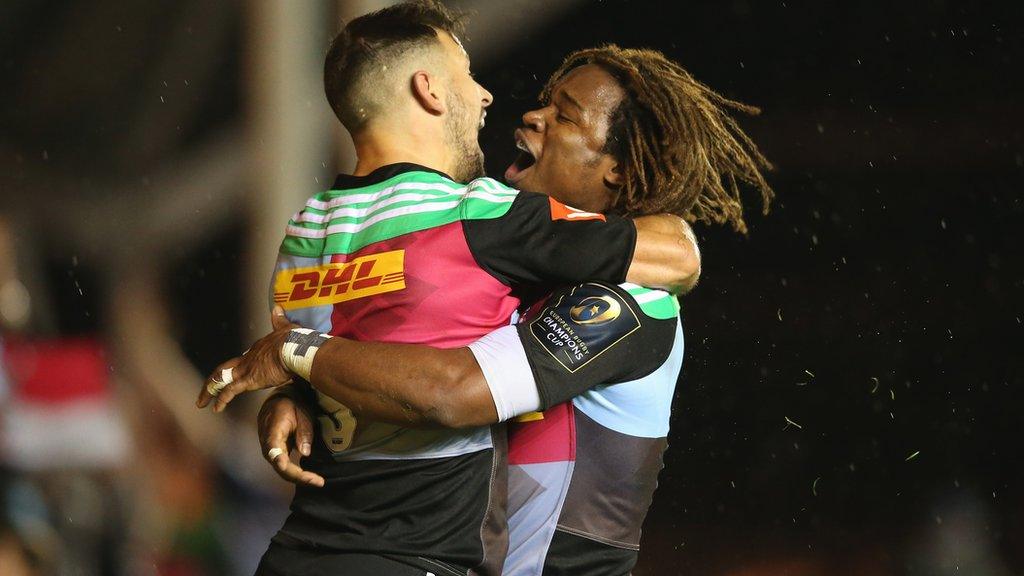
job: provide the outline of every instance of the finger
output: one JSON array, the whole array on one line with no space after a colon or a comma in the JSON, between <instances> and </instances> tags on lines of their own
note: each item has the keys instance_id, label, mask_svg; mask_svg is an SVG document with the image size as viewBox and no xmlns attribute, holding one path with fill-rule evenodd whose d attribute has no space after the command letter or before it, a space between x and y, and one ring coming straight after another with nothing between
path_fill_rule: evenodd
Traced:
<instances>
[{"instance_id":1,"label":"finger","mask_svg":"<svg viewBox=\"0 0 1024 576\"><path fill-rule=\"evenodd\" d=\"M285 454L289 453L288 440L294 430L294 423L290 418L277 412L260 422L261 446L265 458L272 463L276 458L270 456L272 450L276 449Z\"/></svg>"},{"instance_id":2,"label":"finger","mask_svg":"<svg viewBox=\"0 0 1024 576\"><path fill-rule=\"evenodd\" d=\"M296 430L296 444L300 453L304 456L309 456L311 452L311 446L313 439L313 423L306 411L297 406L295 408Z\"/></svg>"},{"instance_id":3,"label":"finger","mask_svg":"<svg viewBox=\"0 0 1024 576\"><path fill-rule=\"evenodd\" d=\"M263 456L277 473L280 474L286 469L289 458L289 453L283 442L273 442L271 448L264 452Z\"/></svg>"},{"instance_id":4,"label":"finger","mask_svg":"<svg viewBox=\"0 0 1024 576\"><path fill-rule=\"evenodd\" d=\"M280 305L275 305L272 311L271 319L273 329L276 330L284 328L292 323L286 318L285 311Z\"/></svg>"},{"instance_id":5,"label":"finger","mask_svg":"<svg viewBox=\"0 0 1024 576\"><path fill-rule=\"evenodd\" d=\"M275 383L264 380L257 381L252 378L252 374L247 371L241 376L236 376L231 384L226 385L218 394L214 406L214 412L222 412L231 401L237 396L247 392L261 390L267 388L281 386L291 383L293 379L288 379L280 383ZM236 374L238 374L238 368L236 368Z\"/></svg>"},{"instance_id":6,"label":"finger","mask_svg":"<svg viewBox=\"0 0 1024 576\"><path fill-rule=\"evenodd\" d=\"M287 481L297 484L303 484L318 487L323 487L325 482L323 477L312 472L306 471L290 460L287 454L282 454L277 457L274 468L278 475Z\"/></svg>"},{"instance_id":7,"label":"finger","mask_svg":"<svg viewBox=\"0 0 1024 576\"><path fill-rule=\"evenodd\" d=\"M241 357L236 357L220 365L207 377L202 386L195 405L199 408L205 408L216 395L210 393L211 385L214 389L219 388L223 385L224 370L231 369L233 378L235 369L241 361Z\"/></svg>"},{"instance_id":8,"label":"finger","mask_svg":"<svg viewBox=\"0 0 1024 576\"><path fill-rule=\"evenodd\" d=\"M292 400L285 396L267 398L260 410L257 423L259 436L261 440L261 447L264 458L273 463L274 458L270 457L271 450L289 451L289 447L293 445L291 441L296 429L295 414L295 407Z\"/></svg>"},{"instance_id":9,"label":"finger","mask_svg":"<svg viewBox=\"0 0 1024 576\"><path fill-rule=\"evenodd\" d=\"M260 388L254 385L247 365L240 364L234 367L233 372L232 381L228 384L216 395L213 410L218 413L222 412L231 401L237 396L247 391Z\"/></svg>"},{"instance_id":10,"label":"finger","mask_svg":"<svg viewBox=\"0 0 1024 576\"><path fill-rule=\"evenodd\" d=\"M218 413L223 412L227 405L238 395L248 390L249 384L249 379L245 377L235 379L232 383L228 385L216 396L216 400L214 404L214 411Z\"/></svg>"},{"instance_id":11,"label":"finger","mask_svg":"<svg viewBox=\"0 0 1024 576\"><path fill-rule=\"evenodd\" d=\"M288 421L282 421L280 425L275 426L270 432L268 439L264 444L265 451L264 456L272 465L276 473L287 481L298 484L306 484L319 487L324 486L324 478L314 473L306 471L290 460L286 442L290 428Z\"/></svg>"}]
</instances>

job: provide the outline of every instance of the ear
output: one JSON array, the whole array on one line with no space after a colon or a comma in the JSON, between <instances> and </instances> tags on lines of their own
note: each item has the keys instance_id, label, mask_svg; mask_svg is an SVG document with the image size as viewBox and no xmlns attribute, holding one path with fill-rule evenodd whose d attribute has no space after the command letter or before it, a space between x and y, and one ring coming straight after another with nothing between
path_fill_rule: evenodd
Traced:
<instances>
[{"instance_id":1,"label":"ear","mask_svg":"<svg viewBox=\"0 0 1024 576\"><path fill-rule=\"evenodd\" d=\"M418 70L413 75L411 79L411 87L415 98L422 108L430 114L437 116L444 114L446 111L443 88L438 77L424 70Z\"/></svg>"},{"instance_id":2,"label":"ear","mask_svg":"<svg viewBox=\"0 0 1024 576\"><path fill-rule=\"evenodd\" d=\"M607 155L608 163L604 170L603 177L604 182L607 187L613 189L620 189L624 180L622 165L612 157Z\"/></svg>"}]
</instances>

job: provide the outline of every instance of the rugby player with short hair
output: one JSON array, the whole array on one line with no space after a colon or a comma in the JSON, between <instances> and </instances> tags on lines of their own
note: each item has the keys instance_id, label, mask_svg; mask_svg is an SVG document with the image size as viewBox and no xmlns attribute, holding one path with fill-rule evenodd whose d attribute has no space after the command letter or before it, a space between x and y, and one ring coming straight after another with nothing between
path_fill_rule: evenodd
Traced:
<instances>
[{"instance_id":1,"label":"rugby player with short hair","mask_svg":"<svg viewBox=\"0 0 1024 576\"><path fill-rule=\"evenodd\" d=\"M672 397L682 358L682 334L673 297L637 286L588 283L560 291L533 309L516 329L502 328L466 348L445 350L324 339L306 376L318 390L369 415L414 423L460 426L499 421L537 407L548 407L572 393L580 396L510 425L510 548L504 574L626 575L636 562L640 529L654 490L664 448ZM759 170L768 165L726 110L757 111L721 97L657 52L608 46L570 54L542 94L543 108L525 114L515 139L524 152L506 173L506 180L522 188L544 189L562 199L593 210L634 214L666 209L698 219L732 224L738 230L745 230L736 180L756 185L766 205L772 195ZM260 416L260 438L279 474L293 482L320 480L289 461L286 452L290 435L300 447L314 442L311 422L297 397L278 393L266 401ZM276 332L255 345L234 390L262 387L254 381L277 384L290 379L288 353L281 353L292 326L277 317ZM581 188L572 183L585 180L588 167L610 162L602 185ZM547 336L573 334L556 345Z\"/></svg>"},{"instance_id":2,"label":"rugby player with short hair","mask_svg":"<svg viewBox=\"0 0 1024 576\"><path fill-rule=\"evenodd\" d=\"M633 220L574 210L547 196L517 190L480 176L482 157L476 138L491 97L470 75L467 56L453 33L456 23L433 2L401 4L352 21L333 43L324 69L330 103L353 136L359 158L353 175L340 175L331 190L315 195L289 224L274 277L273 299L286 309L290 319L310 328L290 331L289 344L293 359L308 358L308 366L294 366L308 380L314 353L330 337L463 348L509 322L524 297L535 297L550 287L590 279L616 284L625 280L677 288L691 283L700 264L678 218L667 216ZM406 418L393 418L308 388L318 402L319 437L304 465L329 480L324 488L299 487L292 505L292 513L261 562L261 573L424 574L500 574L507 546L504 430L487 426L426 430L411 428ZM231 377L231 366L224 366L222 380L209 382L198 403L204 406ZM589 178L602 183L607 163L590 167ZM217 407L221 408L237 390L225 389ZM249 353L252 359L263 356L258 345Z\"/></svg>"}]
</instances>

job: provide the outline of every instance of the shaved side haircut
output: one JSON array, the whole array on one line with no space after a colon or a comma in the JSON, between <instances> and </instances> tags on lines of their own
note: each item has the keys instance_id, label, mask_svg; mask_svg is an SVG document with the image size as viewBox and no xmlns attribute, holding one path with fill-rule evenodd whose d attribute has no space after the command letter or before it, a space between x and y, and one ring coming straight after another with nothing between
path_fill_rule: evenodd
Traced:
<instances>
[{"instance_id":1,"label":"shaved side haircut","mask_svg":"<svg viewBox=\"0 0 1024 576\"><path fill-rule=\"evenodd\" d=\"M325 59L324 82L327 99L339 120L352 133L358 132L372 119L386 110L387 105L395 100L394 94L402 88L394 83L404 80L403 68L421 63L409 58L414 51L421 51L426 59L435 53L439 58L442 48L437 31L445 32L455 37L462 29L462 15L451 11L435 0L415 0L401 3L357 18L348 23L332 42Z\"/></svg>"}]
</instances>

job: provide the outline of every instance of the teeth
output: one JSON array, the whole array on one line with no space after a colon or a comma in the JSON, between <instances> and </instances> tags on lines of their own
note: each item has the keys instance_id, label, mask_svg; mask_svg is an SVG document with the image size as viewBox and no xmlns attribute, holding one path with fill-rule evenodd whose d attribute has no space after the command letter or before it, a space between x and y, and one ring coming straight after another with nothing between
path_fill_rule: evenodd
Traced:
<instances>
[{"instance_id":1,"label":"teeth","mask_svg":"<svg viewBox=\"0 0 1024 576\"><path fill-rule=\"evenodd\" d=\"M517 140L516 143L516 147L520 150L529 153L529 149L527 148L523 142Z\"/></svg>"}]
</instances>

